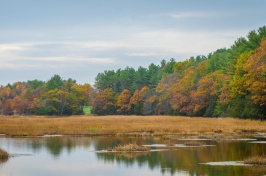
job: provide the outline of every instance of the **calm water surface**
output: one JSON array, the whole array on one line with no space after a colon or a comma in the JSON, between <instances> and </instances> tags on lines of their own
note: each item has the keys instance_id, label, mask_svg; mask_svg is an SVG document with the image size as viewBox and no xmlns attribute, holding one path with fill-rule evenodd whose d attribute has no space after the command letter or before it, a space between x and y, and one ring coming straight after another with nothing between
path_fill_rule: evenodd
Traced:
<instances>
[{"instance_id":1,"label":"calm water surface","mask_svg":"<svg viewBox=\"0 0 266 176\"><path fill-rule=\"evenodd\" d=\"M240 161L251 156L266 155L266 146L264 137L256 140L261 142L246 140L240 140L228 141L224 140L218 141L207 140L199 141L209 146L202 147L181 147L187 140L180 140L176 138L165 140L158 138L102 137L51 137L29 138L10 138L0 137L0 147L9 153L15 155L7 161L0 162L0 175L3 176L61 176L72 176L76 175L83 176L94 175L99 176L114 175L116 176L121 175L134 176L138 175L145 176L169 175L186 176L257 176L266 175L266 167L238 166L224 165L215 162L234 161ZM163 144L167 145L154 145L151 149L165 149L161 151L155 151L148 153L99 153L95 151L103 150L121 144L127 144L133 142L142 145ZM207 165L210 161L214 165Z\"/></svg>"}]
</instances>

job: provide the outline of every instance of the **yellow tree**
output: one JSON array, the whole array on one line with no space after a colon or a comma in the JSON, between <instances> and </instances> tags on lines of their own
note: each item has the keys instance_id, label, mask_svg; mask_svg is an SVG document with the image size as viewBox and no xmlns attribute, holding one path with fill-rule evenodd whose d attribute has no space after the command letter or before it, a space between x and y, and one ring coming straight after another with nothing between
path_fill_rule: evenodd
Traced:
<instances>
[{"instance_id":1,"label":"yellow tree","mask_svg":"<svg viewBox=\"0 0 266 176\"><path fill-rule=\"evenodd\" d=\"M133 95L130 99L130 107L134 112L134 114L141 115L139 114L143 114L143 107L145 100L147 97L147 93L149 89L149 87L145 86L140 90L135 90L134 94Z\"/></svg>"},{"instance_id":2,"label":"yellow tree","mask_svg":"<svg viewBox=\"0 0 266 176\"><path fill-rule=\"evenodd\" d=\"M141 98L140 90L136 89L138 90L135 90L133 95L130 99L130 105L135 105L140 104L143 100L142 96Z\"/></svg>"},{"instance_id":3,"label":"yellow tree","mask_svg":"<svg viewBox=\"0 0 266 176\"><path fill-rule=\"evenodd\" d=\"M93 89L90 84L84 84L82 85L74 84L71 89L72 91L80 102L81 105L83 106L90 105L91 101L90 100L90 96L93 91Z\"/></svg>"},{"instance_id":4,"label":"yellow tree","mask_svg":"<svg viewBox=\"0 0 266 176\"><path fill-rule=\"evenodd\" d=\"M251 99L252 99L254 103L262 107L266 107L266 82L265 78L266 62L266 39L264 39L261 43L260 47L256 50L254 54L250 56L244 66L244 69L247 73L244 75L246 79L246 85L251 93L252 95Z\"/></svg>"},{"instance_id":5,"label":"yellow tree","mask_svg":"<svg viewBox=\"0 0 266 176\"><path fill-rule=\"evenodd\" d=\"M119 96L117 100L117 107L118 107L117 111L118 113L127 114L130 110L131 109L130 102L130 96L131 98L130 91L128 89L124 89L120 95Z\"/></svg>"},{"instance_id":6,"label":"yellow tree","mask_svg":"<svg viewBox=\"0 0 266 176\"><path fill-rule=\"evenodd\" d=\"M157 114L169 114L171 110L170 100L172 95L171 95L169 90L170 90L177 81L178 77L178 74L176 73L172 73L167 76L163 77L158 84L156 88L156 92L158 96L158 102L156 110L157 110Z\"/></svg>"},{"instance_id":7,"label":"yellow tree","mask_svg":"<svg viewBox=\"0 0 266 176\"><path fill-rule=\"evenodd\" d=\"M192 91L190 97L191 99L186 111L189 115L198 115L202 116L204 115L208 116L212 116L213 114L217 98L218 98L219 92L222 86L224 81L228 80L228 77L225 75L220 71L216 71L204 77L203 77L198 81L196 90Z\"/></svg>"},{"instance_id":8,"label":"yellow tree","mask_svg":"<svg viewBox=\"0 0 266 176\"><path fill-rule=\"evenodd\" d=\"M196 73L196 67L192 66L191 66L183 72L183 76L181 79L177 80L176 84L174 85L173 86L169 91L171 95L170 103L172 108L175 110L185 113L186 113L187 107L190 101L190 97L191 91L193 91L194 90L196 85L194 80Z\"/></svg>"},{"instance_id":9,"label":"yellow tree","mask_svg":"<svg viewBox=\"0 0 266 176\"><path fill-rule=\"evenodd\" d=\"M49 115L50 114L59 114L60 112L60 106L59 108L61 93L62 95L62 91L57 89L57 88L50 90L47 92L45 92L43 96L45 104L44 105L44 106L47 110Z\"/></svg>"},{"instance_id":10,"label":"yellow tree","mask_svg":"<svg viewBox=\"0 0 266 176\"><path fill-rule=\"evenodd\" d=\"M230 86L229 84L231 94L228 94L229 98L235 98L239 95L245 95L247 94L247 90L246 77L243 75L246 73L243 68L246 63L248 59L251 55L252 54L250 51L249 53L245 53L241 54L239 58L238 57L237 62L235 66L236 68L234 75L231 81L230 82Z\"/></svg>"},{"instance_id":11,"label":"yellow tree","mask_svg":"<svg viewBox=\"0 0 266 176\"><path fill-rule=\"evenodd\" d=\"M0 99L2 102L2 103L6 102L4 101L9 98L11 91L12 90L8 87L0 86Z\"/></svg>"}]
</instances>

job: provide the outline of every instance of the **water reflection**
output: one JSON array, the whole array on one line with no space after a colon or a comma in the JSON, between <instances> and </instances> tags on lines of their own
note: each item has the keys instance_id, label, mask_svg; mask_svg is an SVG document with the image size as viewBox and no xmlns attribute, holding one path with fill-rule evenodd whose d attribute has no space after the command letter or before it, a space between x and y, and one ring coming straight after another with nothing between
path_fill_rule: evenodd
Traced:
<instances>
[{"instance_id":1,"label":"water reflection","mask_svg":"<svg viewBox=\"0 0 266 176\"><path fill-rule=\"evenodd\" d=\"M28 147L31 148L34 153L39 153L37 152L45 148L52 156L56 158L60 156L61 153L65 150L70 154L72 150L75 150L75 148L80 147L82 146L87 148L90 147L90 142L91 142L89 138L73 137L47 137L49 138L38 139L40 138L32 139L28 139Z\"/></svg>"},{"instance_id":2,"label":"water reflection","mask_svg":"<svg viewBox=\"0 0 266 176\"><path fill-rule=\"evenodd\" d=\"M7 162L8 158L4 158L6 159L0 159L0 165L5 164L3 163Z\"/></svg>"},{"instance_id":3,"label":"water reflection","mask_svg":"<svg viewBox=\"0 0 266 176\"><path fill-rule=\"evenodd\" d=\"M26 175L30 175L30 169L37 168L36 172L43 172L47 175L72 175L74 166L79 169L75 171L75 175L87 175L93 173L97 175L111 175L117 173L117 170L125 170L125 174L130 169L135 170L130 175L141 175L142 171L146 175L186 175L193 176L197 175L216 176L240 175L245 176L259 176L266 173L266 167L230 166L215 166L200 164L201 163L228 161L239 161L252 156L266 156L266 144L260 143L250 143L250 141L205 141L204 144L214 146L200 147L190 147L180 148L174 147L174 144L184 144L186 141L176 140L166 140L158 138L140 138L118 137L96 137L92 138L86 137L50 137L48 138L0 138L0 147L6 150L10 153L27 154L33 154L33 157L19 157L15 159L11 158L6 164L0 166L0 170L7 170L14 165L21 166L22 171L14 175L23 175L22 172ZM136 143L140 145L165 144L167 146L159 145L154 145L153 149L166 149L161 151L141 153L98 153L92 152L109 148L113 148L114 146L127 144L130 143ZM51 164L50 169L48 169L36 161L43 163ZM22 163L26 162L31 165L31 168L22 167ZM93 171L93 167L101 169ZM19 165L13 164L17 162L21 163ZM59 173L58 168L61 168Z\"/></svg>"},{"instance_id":4,"label":"water reflection","mask_svg":"<svg viewBox=\"0 0 266 176\"><path fill-rule=\"evenodd\" d=\"M265 145L251 144L247 141L209 141L208 144L213 144L216 146L204 147L199 147L177 148L169 147L167 151L155 152L151 152L149 156L141 156L143 155L132 157L122 156L118 153L97 153L98 160L102 160L105 162L111 162L124 163L127 167L136 163L137 163L140 168L144 165L148 164L150 170L160 167L162 173L168 172L172 175L179 173L185 170L188 174L192 176L197 175L218 175L222 176L233 175L250 175L252 172L252 175L262 175L266 170L265 168L258 169L252 169L252 167L230 166L211 166L198 164L202 163L218 161L240 161L251 156L262 156L266 154L266 149ZM98 149L103 149L103 146L113 145L111 141L103 139L99 139L95 148ZM137 142L141 144L145 143L150 144L161 143L161 141L157 139L138 139ZM122 144L126 143L131 142L132 139L125 139L121 138L116 140L116 144Z\"/></svg>"}]
</instances>

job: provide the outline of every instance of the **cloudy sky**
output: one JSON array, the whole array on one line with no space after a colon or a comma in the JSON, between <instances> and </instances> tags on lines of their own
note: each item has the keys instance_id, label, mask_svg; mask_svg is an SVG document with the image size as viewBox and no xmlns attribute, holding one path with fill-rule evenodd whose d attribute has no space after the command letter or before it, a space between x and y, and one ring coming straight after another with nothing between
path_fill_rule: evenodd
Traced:
<instances>
[{"instance_id":1,"label":"cloudy sky","mask_svg":"<svg viewBox=\"0 0 266 176\"><path fill-rule=\"evenodd\" d=\"M36 79L46 81L55 74L59 74L64 79L71 78L76 79L78 83L88 83L93 84L97 73L107 70L114 70L128 66L136 68L140 66L146 67L151 63L160 64L161 59L169 60L173 58L177 61L182 61L192 56L205 55L219 48L230 47L238 37L246 36L249 31L266 25L266 0L245 1L241 0L185 0L66 0L0 0L0 85L4 85L18 81L24 81Z\"/></svg>"}]
</instances>

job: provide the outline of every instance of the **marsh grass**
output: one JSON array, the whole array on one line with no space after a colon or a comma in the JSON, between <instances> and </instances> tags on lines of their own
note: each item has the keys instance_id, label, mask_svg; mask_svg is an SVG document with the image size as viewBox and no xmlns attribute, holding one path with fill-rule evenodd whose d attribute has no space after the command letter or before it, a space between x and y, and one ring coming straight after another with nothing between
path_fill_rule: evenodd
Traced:
<instances>
[{"instance_id":1,"label":"marsh grass","mask_svg":"<svg viewBox=\"0 0 266 176\"><path fill-rule=\"evenodd\" d=\"M205 143L201 141L188 141L184 143L184 145L189 146L201 146L205 145Z\"/></svg>"},{"instance_id":2,"label":"marsh grass","mask_svg":"<svg viewBox=\"0 0 266 176\"><path fill-rule=\"evenodd\" d=\"M266 166L266 157L256 156L254 157L249 158L245 160L244 159L244 164L247 164L261 166Z\"/></svg>"},{"instance_id":3,"label":"marsh grass","mask_svg":"<svg viewBox=\"0 0 266 176\"><path fill-rule=\"evenodd\" d=\"M216 136L220 137L222 135L226 136L249 135L260 133L266 134L266 122L226 118L196 118L177 116L82 116L58 117L54 116L50 117L26 116L10 116L8 117L0 116L0 134L4 134L10 136L37 136L58 134L67 135L87 135L91 136L98 135L109 135L140 136L150 135L157 136L171 135L190 136L197 136L201 135L212 136Z\"/></svg>"},{"instance_id":4,"label":"marsh grass","mask_svg":"<svg viewBox=\"0 0 266 176\"><path fill-rule=\"evenodd\" d=\"M136 143L130 143L132 144L119 145L115 147L114 146L114 150L113 148L112 151L121 152L146 152L150 151L150 148L146 146L137 145Z\"/></svg>"},{"instance_id":5,"label":"marsh grass","mask_svg":"<svg viewBox=\"0 0 266 176\"><path fill-rule=\"evenodd\" d=\"M9 158L9 154L4 150L0 148L0 160L7 160Z\"/></svg>"}]
</instances>

